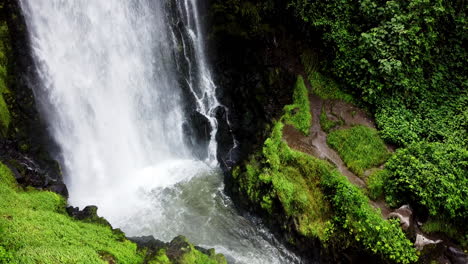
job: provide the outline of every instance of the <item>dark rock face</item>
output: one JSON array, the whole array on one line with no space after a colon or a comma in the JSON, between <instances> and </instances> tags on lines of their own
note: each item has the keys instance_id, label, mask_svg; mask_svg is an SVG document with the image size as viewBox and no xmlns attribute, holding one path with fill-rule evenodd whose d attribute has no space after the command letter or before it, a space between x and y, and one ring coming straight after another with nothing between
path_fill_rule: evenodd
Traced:
<instances>
[{"instance_id":1,"label":"dark rock face","mask_svg":"<svg viewBox=\"0 0 468 264\"><path fill-rule=\"evenodd\" d=\"M208 154L208 145L210 140L211 126L209 120L203 115L193 110L183 125L183 130L185 135L184 139L186 144L189 146L193 153L198 159L203 160L207 158Z\"/></svg>"},{"instance_id":2,"label":"dark rock face","mask_svg":"<svg viewBox=\"0 0 468 264\"><path fill-rule=\"evenodd\" d=\"M0 16L2 20L7 22L10 40L11 54L8 54L8 86L10 93L3 95L8 106L11 116L11 124L5 137L0 139L0 160L8 165L14 172L19 183L25 186L31 186L42 189L47 189L68 197L68 192L64 184L58 163L49 155L57 148L49 136L45 124L41 119L36 105L32 87L40 83L36 72L31 54L25 20L21 13L18 1L12 0L5 0Z\"/></svg>"}]
</instances>

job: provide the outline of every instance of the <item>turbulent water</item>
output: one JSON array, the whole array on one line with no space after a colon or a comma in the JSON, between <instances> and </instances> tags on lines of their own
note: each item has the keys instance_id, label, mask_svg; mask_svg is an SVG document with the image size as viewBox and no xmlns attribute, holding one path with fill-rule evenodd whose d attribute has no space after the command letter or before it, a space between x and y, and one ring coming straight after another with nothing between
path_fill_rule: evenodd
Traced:
<instances>
[{"instance_id":1,"label":"turbulent water","mask_svg":"<svg viewBox=\"0 0 468 264\"><path fill-rule=\"evenodd\" d=\"M215 111L220 105L216 98L216 90L205 55L203 37L196 0L174 0L170 2L154 0L20 0L30 34L32 49L41 83L35 85L35 96L48 122L50 131L60 148L60 157L70 195L69 203L76 206L98 205L100 214L104 216L116 227L121 227L129 236L150 235L167 241L180 234L185 235L195 243L207 247L214 247L227 256L229 261L235 263L292 263L300 261L285 249L258 223L237 214L228 198L223 193L222 177L216 164L216 146L215 136L217 129ZM191 107L207 119L210 128L206 157L201 160L194 157L193 151L186 143L183 125L187 123L186 112Z\"/></svg>"}]
</instances>

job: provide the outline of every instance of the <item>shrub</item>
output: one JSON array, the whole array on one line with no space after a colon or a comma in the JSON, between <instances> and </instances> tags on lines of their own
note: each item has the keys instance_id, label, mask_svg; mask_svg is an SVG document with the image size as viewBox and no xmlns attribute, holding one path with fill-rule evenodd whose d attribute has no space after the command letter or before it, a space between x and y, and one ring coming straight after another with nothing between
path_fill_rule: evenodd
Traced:
<instances>
[{"instance_id":1,"label":"shrub","mask_svg":"<svg viewBox=\"0 0 468 264\"><path fill-rule=\"evenodd\" d=\"M433 143L422 142L420 143L415 143L403 149L399 149L393 157L387 162L386 167L389 173L386 189L389 199L401 203L404 201L408 201L412 204L420 206L427 209L431 216L443 215L450 219L455 220L459 223L464 223L468 218L468 206L467 202L468 192L468 151L464 148L453 144Z\"/></svg>"}]
</instances>

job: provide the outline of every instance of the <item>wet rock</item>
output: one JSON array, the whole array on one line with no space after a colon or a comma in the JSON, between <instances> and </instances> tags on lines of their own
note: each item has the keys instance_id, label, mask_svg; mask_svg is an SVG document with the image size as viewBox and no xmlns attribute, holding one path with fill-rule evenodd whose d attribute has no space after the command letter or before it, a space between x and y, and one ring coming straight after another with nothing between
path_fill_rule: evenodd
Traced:
<instances>
[{"instance_id":1,"label":"wet rock","mask_svg":"<svg viewBox=\"0 0 468 264\"><path fill-rule=\"evenodd\" d=\"M465 253L460 249L453 247L449 246L451 247L448 247L445 253L446 255L450 260L453 264L464 264L468 263L468 255Z\"/></svg>"},{"instance_id":2,"label":"wet rock","mask_svg":"<svg viewBox=\"0 0 468 264\"><path fill-rule=\"evenodd\" d=\"M228 114L225 108L226 107L218 106L215 111L218 124L218 130L216 136L216 140L218 144L217 158L220 163L222 167L228 170L232 168L232 167L238 159L238 150L237 145L230 126L228 120Z\"/></svg>"},{"instance_id":3,"label":"wet rock","mask_svg":"<svg viewBox=\"0 0 468 264\"><path fill-rule=\"evenodd\" d=\"M413 222L412 217L413 213L409 205L404 205L389 214L387 218L396 218L400 220L400 222L402 229L406 231L412 226Z\"/></svg>"},{"instance_id":4,"label":"wet rock","mask_svg":"<svg viewBox=\"0 0 468 264\"><path fill-rule=\"evenodd\" d=\"M101 224L102 225L110 226L113 227L111 225L105 218L98 216L97 211L98 210L97 206L89 205L91 206L87 206L82 210L81 211L78 207L74 207L70 206L66 208L67 213L72 217L78 220Z\"/></svg>"},{"instance_id":5,"label":"wet rock","mask_svg":"<svg viewBox=\"0 0 468 264\"><path fill-rule=\"evenodd\" d=\"M442 240L435 240L435 241L428 238L421 234L417 234L416 236L416 240L414 244L417 249L421 251L422 250L427 246L429 245L433 245L438 244L442 242Z\"/></svg>"},{"instance_id":6,"label":"wet rock","mask_svg":"<svg viewBox=\"0 0 468 264\"><path fill-rule=\"evenodd\" d=\"M226 264L226 261L223 255L215 253L214 249L206 249L199 247L197 247L192 244L183 236L179 236L173 239L169 244L158 240L151 236L143 236L141 237L130 237L129 240L135 242L140 250L146 251L146 255L143 263L153 263L155 259L164 255L173 263L177 264L182 263L186 263L186 259L189 259L198 263L207 259L210 259L210 263Z\"/></svg>"},{"instance_id":7,"label":"wet rock","mask_svg":"<svg viewBox=\"0 0 468 264\"><path fill-rule=\"evenodd\" d=\"M56 183L58 184L54 184L46 188L50 191L54 192L63 196L64 197L69 197L68 189L64 183Z\"/></svg>"},{"instance_id":8,"label":"wet rock","mask_svg":"<svg viewBox=\"0 0 468 264\"><path fill-rule=\"evenodd\" d=\"M211 125L207 117L195 111L193 111L188 117L187 121L183 125L183 130L185 135L184 139L186 143L190 148L195 156L201 160L207 159L208 155L208 147L210 139Z\"/></svg>"},{"instance_id":9,"label":"wet rock","mask_svg":"<svg viewBox=\"0 0 468 264\"><path fill-rule=\"evenodd\" d=\"M133 242L136 243L139 248L145 248L151 250L156 251L167 246L167 243L164 242L156 239L152 236L143 236L139 237L129 237L128 239Z\"/></svg>"}]
</instances>

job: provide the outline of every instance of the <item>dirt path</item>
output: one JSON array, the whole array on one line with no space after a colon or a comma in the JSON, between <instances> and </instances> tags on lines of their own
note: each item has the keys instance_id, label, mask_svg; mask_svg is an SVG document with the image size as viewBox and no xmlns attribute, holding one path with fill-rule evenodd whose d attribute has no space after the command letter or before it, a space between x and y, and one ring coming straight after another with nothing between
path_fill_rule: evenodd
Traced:
<instances>
[{"instance_id":1,"label":"dirt path","mask_svg":"<svg viewBox=\"0 0 468 264\"><path fill-rule=\"evenodd\" d=\"M310 98L311 109L310 110L312 117L312 124L309 136L305 136L290 125L285 126L283 133L283 137L291 148L303 152L321 159L327 160L336 165L339 171L348 178L350 182L362 188L366 186L363 180L350 171L346 166L336 151L335 151L328 146L326 140L327 134L322 129L320 123L320 115L324 100L313 94Z\"/></svg>"},{"instance_id":2,"label":"dirt path","mask_svg":"<svg viewBox=\"0 0 468 264\"><path fill-rule=\"evenodd\" d=\"M375 129L375 126L373 122L363 110L340 100L325 100L315 95L310 95L310 112L312 116L312 124L310 130L309 136L305 136L291 125L286 125L283 130L283 138L291 148L308 154L321 159L327 160L336 166L339 171L353 184L363 189L366 189L366 183L359 177L350 171L336 151L330 148L326 141L327 135L323 130L320 124L320 115L323 108L328 118L332 120L342 120L343 124L338 128L348 128L354 125L364 125ZM382 199L378 201L371 201L372 206L381 210L382 218L387 218L392 211Z\"/></svg>"}]
</instances>

